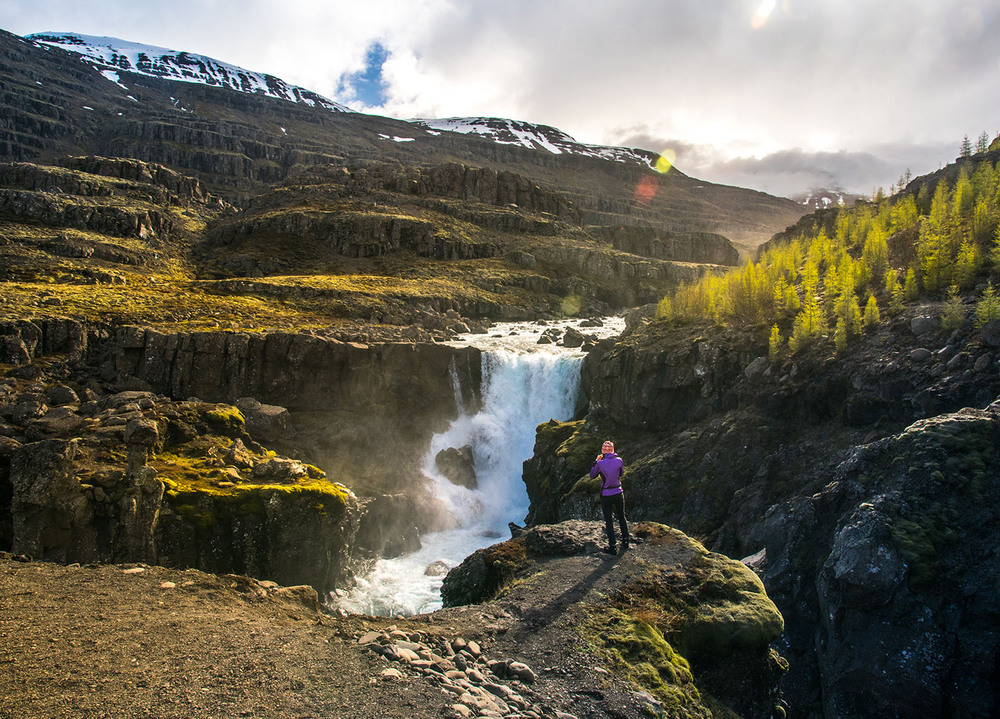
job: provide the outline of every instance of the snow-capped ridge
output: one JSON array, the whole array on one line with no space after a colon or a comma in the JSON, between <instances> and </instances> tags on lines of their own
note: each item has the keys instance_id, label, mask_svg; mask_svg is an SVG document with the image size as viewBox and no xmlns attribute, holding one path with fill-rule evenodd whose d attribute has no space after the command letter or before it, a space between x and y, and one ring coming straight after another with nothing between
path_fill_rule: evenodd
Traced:
<instances>
[{"instance_id":1,"label":"snow-capped ridge","mask_svg":"<svg viewBox=\"0 0 1000 719\"><path fill-rule=\"evenodd\" d=\"M531 149L544 150L554 154L565 154L592 157L619 162L629 162L655 168L656 154L646 150L585 144L580 143L564 132L550 126L499 118L471 117L467 118L417 119L409 121L432 133L446 131L483 136L499 144L517 145Z\"/></svg>"},{"instance_id":2,"label":"snow-capped ridge","mask_svg":"<svg viewBox=\"0 0 1000 719\"><path fill-rule=\"evenodd\" d=\"M353 112L349 108L304 88L292 85L272 75L250 71L240 67L198 54L126 41L117 38L69 33L44 32L26 36L27 40L43 45L52 46L80 55L83 60L96 67L110 81L125 87L119 72L130 72L161 79L223 87L240 92L267 96L339 112Z\"/></svg>"}]
</instances>

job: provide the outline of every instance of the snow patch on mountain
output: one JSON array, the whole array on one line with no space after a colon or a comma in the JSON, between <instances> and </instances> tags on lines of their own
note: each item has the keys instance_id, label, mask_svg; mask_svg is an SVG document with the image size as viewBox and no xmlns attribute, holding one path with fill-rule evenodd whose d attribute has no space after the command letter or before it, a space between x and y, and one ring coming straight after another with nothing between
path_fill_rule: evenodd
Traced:
<instances>
[{"instance_id":1,"label":"snow patch on mountain","mask_svg":"<svg viewBox=\"0 0 1000 719\"><path fill-rule=\"evenodd\" d=\"M126 41L117 38L65 33L45 32L25 36L29 40L44 46L53 46L80 55L83 60L96 67L108 80L126 88L120 72L130 72L161 79L223 87L240 92L267 96L338 112L354 112L348 108L307 89L291 85L272 75L251 71L201 55Z\"/></svg>"},{"instance_id":2,"label":"snow patch on mountain","mask_svg":"<svg viewBox=\"0 0 1000 719\"><path fill-rule=\"evenodd\" d=\"M847 192L840 188L814 188L807 192L796 195L790 198L799 203L815 210L852 205L856 200L861 199L862 195Z\"/></svg>"},{"instance_id":3,"label":"snow patch on mountain","mask_svg":"<svg viewBox=\"0 0 1000 719\"><path fill-rule=\"evenodd\" d=\"M554 154L564 154L585 156L626 163L633 163L654 168L657 155L646 150L583 144L558 129L549 126L498 118L473 117L468 118L418 119L409 121L422 127L431 135L444 131L480 135L499 144L516 145L531 149L547 151Z\"/></svg>"}]
</instances>

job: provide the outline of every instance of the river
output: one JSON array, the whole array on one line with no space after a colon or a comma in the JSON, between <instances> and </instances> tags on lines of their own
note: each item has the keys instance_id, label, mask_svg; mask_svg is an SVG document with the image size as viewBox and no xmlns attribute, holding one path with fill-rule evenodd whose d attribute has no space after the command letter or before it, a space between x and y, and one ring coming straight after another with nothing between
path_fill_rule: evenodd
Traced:
<instances>
[{"instance_id":1,"label":"river","mask_svg":"<svg viewBox=\"0 0 1000 719\"><path fill-rule=\"evenodd\" d=\"M522 463L532 457L537 425L550 419L570 420L576 404L584 351L551 344L537 344L541 333L552 328L578 328L585 334L606 337L618 336L625 326L621 318L605 318L602 327L579 328L580 320L569 320L541 325L530 323L503 323L494 325L486 335L461 335L453 345L474 345L483 351L481 409L475 414L462 412L446 431L434 436L422 463L422 471L433 480L436 493L446 502L457 520L457 528L423 535L419 551L396 558L380 560L353 590L333 599L332 605L347 612L385 616L409 615L434 611L442 606L440 592L443 576L426 573L431 565L454 567L474 551L509 537L508 522L522 523L530 505L522 477ZM472 490L451 483L436 470L435 457L441 449L471 445L479 488Z\"/></svg>"}]
</instances>

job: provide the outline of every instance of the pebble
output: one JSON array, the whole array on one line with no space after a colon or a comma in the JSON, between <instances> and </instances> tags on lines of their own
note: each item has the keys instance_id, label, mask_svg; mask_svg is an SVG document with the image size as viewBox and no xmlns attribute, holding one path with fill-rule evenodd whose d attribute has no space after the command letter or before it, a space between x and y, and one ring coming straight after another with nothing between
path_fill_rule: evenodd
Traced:
<instances>
[{"instance_id":1,"label":"pebble","mask_svg":"<svg viewBox=\"0 0 1000 719\"><path fill-rule=\"evenodd\" d=\"M502 681L517 680L525 684L535 682L536 674L527 664L510 659L488 660L483 656L481 647L478 643L460 638L427 640L422 632L406 633L393 626L384 631L369 630L357 635L357 643L409 668L457 699L452 708L460 718L498 717L509 719L575 719L572 715L560 713L534 706L532 702ZM396 668L382 669L381 679L402 678L405 674Z\"/></svg>"},{"instance_id":2,"label":"pebble","mask_svg":"<svg viewBox=\"0 0 1000 719\"><path fill-rule=\"evenodd\" d=\"M176 583L169 581L164 581L159 585L161 589L172 589L176 587Z\"/></svg>"}]
</instances>

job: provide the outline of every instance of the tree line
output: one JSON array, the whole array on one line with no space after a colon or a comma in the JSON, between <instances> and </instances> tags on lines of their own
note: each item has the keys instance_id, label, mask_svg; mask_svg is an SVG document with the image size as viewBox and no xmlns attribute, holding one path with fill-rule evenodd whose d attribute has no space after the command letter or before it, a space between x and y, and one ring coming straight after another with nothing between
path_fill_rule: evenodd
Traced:
<instances>
[{"instance_id":1,"label":"tree line","mask_svg":"<svg viewBox=\"0 0 1000 719\"><path fill-rule=\"evenodd\" d=\"M889 197L875 197L838 210L832 220L827 216L783 243L766 246L756 261L722 273L709 273L696 282L683 284L657 304L657 319L673 322L688 322L709 318L720 324L771 327L770 342L772 358L786 351L798 352L819 337L832 335L838 352L845 350L851 339L878 325L885 317L900 313L905 303L924 296L946 299L941 321L957 327L964 319L963 294L978 288L974 321L980 324L1000 317L1000 303L992 284L1000 275L1000 162L974 157L959 160L957 173L942 172L937 179L918 182Z\"/></svg>"}]
</instances>

